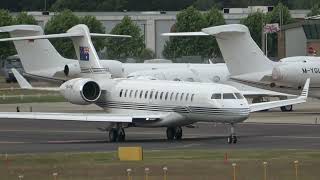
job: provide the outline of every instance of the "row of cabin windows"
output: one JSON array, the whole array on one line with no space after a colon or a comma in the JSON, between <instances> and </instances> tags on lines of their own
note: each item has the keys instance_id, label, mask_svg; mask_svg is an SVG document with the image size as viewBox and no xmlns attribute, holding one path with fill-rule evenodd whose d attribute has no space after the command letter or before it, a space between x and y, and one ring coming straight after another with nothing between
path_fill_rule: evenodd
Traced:
<instances>
[{"instance_id":1,"label":"row of cabin windows","mask_svg":"<svg viewBox=\"0 0 320 180\"><path fill-rule=\"evenodd\" d=\"M194 99L195 94L184 93L166 92L161 92L155 91L157 92L151 91L135 90L121 89L120 92L119 96L121 97L138 98L153 99L153 97L156 101L158 99L161 100L168 100L173 101L171 100L179 101L177 100L183 101L183 100L187 101L189 100L192 102Z\"/></svg>"},{"instance_id":2,"label":"row of cabin windows","mask_svg":"<svg viewBox=\"0 0 320 180\"><path fill-rule=\"evenodd\" d=\"M224 94L220 93L215 93L214 95L213 93L211 99L244 99L243 95L242 95L239 93L222 93Z\"/></svg>"}]
</instances>

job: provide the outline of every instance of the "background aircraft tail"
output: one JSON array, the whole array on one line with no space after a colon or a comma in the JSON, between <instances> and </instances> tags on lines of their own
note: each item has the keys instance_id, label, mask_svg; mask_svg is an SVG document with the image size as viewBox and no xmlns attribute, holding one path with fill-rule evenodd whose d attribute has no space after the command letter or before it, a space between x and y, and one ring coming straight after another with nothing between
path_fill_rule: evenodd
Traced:
<instances>
[{"instance_id":1,"label":"background aircraft tail","mask_svg":"<svg viewBox=\"0 0 320 180\"><path fill-rule=\"evenodd\" d=\"M39 39L37 40L29 40L13 41L16 49L20 58L23 66L26 73L41 75L44 74L48 75L48 74L52 68L52 73L59 71L63 71L66 64L70 64L77 63L76 61L62 57L53 46L48 39ZM0 32L8 32L12 38L17 37L33 36L37 36L44 35L43 30L40 26L32 25L15 25L11 26L0 27ZM45 74L40 72L45 71Z\"/></svg>"},{"instance_id":2,"label":"background aircraft tail","mask_svg":"<svg viewBox=\"0 0 320 180\"><path fill-rule=\"evenodd\" d=\"M91 76L91 74L95 74L95 75L91 77L97 77L97 74L102 74L100 75L105 76L107 73L111 78L111 75L108 70L109 69L103 68L99 61L101 61L100 60L91 39L91 35L89 29L86 25L82 24L80 24L73 27L67 31L67 33L74 34L81 34L81 36L75 36L71 37L80 66L82 76Z\"/></svg>"},{"instance_id":3,"label":"background aircraft tail","mask_svg":"<svg viewBox=\"0 0 320 180\"><path fill-rule=\"evenodd\" d=\"M269 71L273 69L273 62L264 55L264 54L252 38L250 34L249 30L246 26L239 24L232 24L228 25L217 26L203 29L202 30L204 33L215 36L224 59L232 76L240 75L249 73Z\"/></svg>"}]
</instances>

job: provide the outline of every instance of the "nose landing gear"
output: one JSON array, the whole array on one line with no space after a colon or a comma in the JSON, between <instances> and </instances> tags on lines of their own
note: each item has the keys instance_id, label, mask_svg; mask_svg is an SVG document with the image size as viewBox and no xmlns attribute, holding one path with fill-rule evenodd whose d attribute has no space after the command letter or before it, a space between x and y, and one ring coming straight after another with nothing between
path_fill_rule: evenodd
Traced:
<instances>
[{"instance_id":1,"label":"nose landing gear","mask_svg":"<svg viewBox=\"0 0 320 180\"><path fill-rule=\"evenodd\" d=\"M234 128L234 124L231 124L230 132L231 131L230 136L228 136L227 141L229 144L236 144L238 140L236 134L235 136Z\"/></svg>"},{"instance_id":2,"label":"nose landing gear","mask_svg":"<svg viewBox=\"0 0 320 180\"><path fill-rule=\"evenodd\" d=\"M125 140L125 133L124 128L120 127L116 128L112 128L109 132L109 142L124 142Z\"/></svg>"}]
</instances>

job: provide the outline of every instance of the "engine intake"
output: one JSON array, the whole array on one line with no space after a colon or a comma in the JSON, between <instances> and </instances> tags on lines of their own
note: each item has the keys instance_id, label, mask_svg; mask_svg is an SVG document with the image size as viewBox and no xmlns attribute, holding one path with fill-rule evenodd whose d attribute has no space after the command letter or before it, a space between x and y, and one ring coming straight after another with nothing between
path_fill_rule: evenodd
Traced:
<instances>
[{"instance_id":1,"label":"engine intake","mask_svg":"<svg viewBox=\"0 0 320 180\"><path fill-rule=\"evenodd\" d=\"M80 105L84 105L93 103L97 101L100 97L101 93L101 89L98 83L94 81L91 79L79 78L75 78L77 79L73 79L66 82L60 86L61 92L62 95L71 103Z\"/></svg>"}]
</instances>

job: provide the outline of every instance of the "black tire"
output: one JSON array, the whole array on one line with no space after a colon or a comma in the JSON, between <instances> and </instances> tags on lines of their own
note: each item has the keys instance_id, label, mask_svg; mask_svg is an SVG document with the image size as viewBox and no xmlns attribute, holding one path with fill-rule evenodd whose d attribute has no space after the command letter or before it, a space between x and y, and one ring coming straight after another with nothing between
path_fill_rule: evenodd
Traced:
<instances>
[{"instance_id":1,"label":"black tire","mask_svg":"<svg viewBox=\"0 0 320 180\"><path fill-rule=\"evenodd\" d=\"M169 127L168 127L166 131L168 141L169 140L174 140L175 136L175 128Z\"/></svg>"},{"instance_id":2,"label":"black tire","mask_svg":"<svg viewBox=\"0 0 320 180\"><path fill-rule=\"evenodd\" d=\"M6 79L6 83L11 83L11 80L10 79Z\"/></svg>"},{"instance_id":3,"label":"black tire","mask_svg":"<svg viewBox=\"0 0 320 180\"><path fill-rule=\"evenodd\" d=\"M177 140L181 140L183 135L183 132L181 127L176 127L175 130L175 139Z\"/></svg>"},{"instance_id":4,"label":"black tire","mask_svg":"<svg viewBox=\"0 0 320 180\"><path fill-rule=\"evenodd\" d=\"M117 129L111 129L109 132L109 142L116 142L118 135L117 131L115 130Z\"/></svg>"},{"instance_id":5,"label":"black tire","mask_svg":"<svg viewBox=\"0 0 320 180\"><path fill-rule=\"evenodd\" d=\"M117 137L117 141L120 142L124 142L125 140L125 132L123 128L121 128L118 130Z\"/></svg>"},{"instance_id":6,"label":"black tire","mask_svg":"<svg viewBox=\"0 0 320 180\"><path fill-rule=\"evenodd\" d=\"M291 112L293 110L293 106L291 105L287 105L289 106L284 106L280 107L281 111L284 112Z\"/></svg>"},{"instance_id":7,"label":"black tire","mask_svg":"<svg viewBox=\"0 0 320 180\"><path fill-rule=\"evenodd\" d=\"M238 140L237 141L237 136L233 136L232 141L233 144L236 144Z\"/></svg>"}]
</instances>

